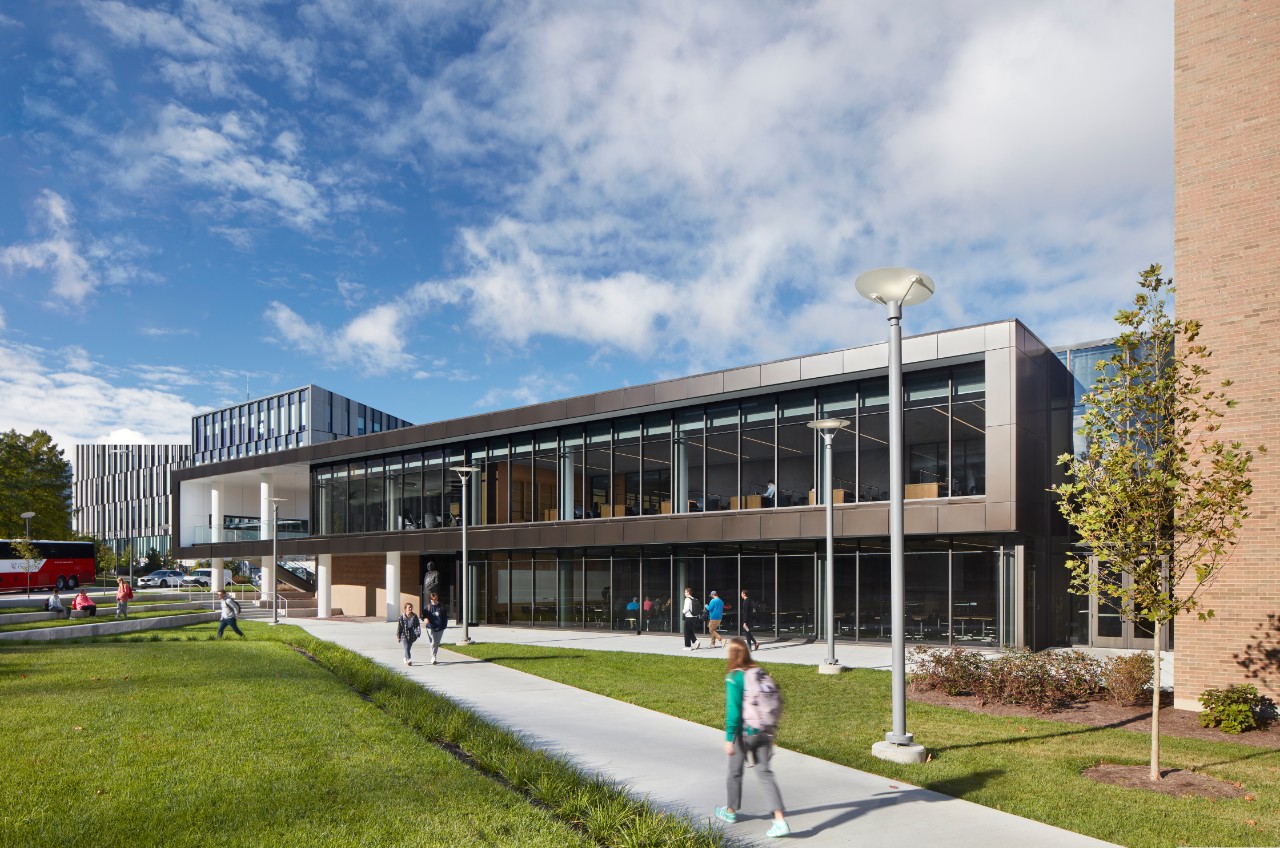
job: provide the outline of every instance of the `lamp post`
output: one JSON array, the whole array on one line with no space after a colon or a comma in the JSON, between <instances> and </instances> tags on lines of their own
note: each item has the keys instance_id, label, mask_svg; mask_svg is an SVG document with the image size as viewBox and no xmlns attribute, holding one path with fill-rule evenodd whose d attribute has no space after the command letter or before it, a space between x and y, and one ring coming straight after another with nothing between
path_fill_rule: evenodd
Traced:
<instances>
[{"instance_id":1,"label":"lamp post","mask_svg":"<svg viewBox=\"0 0 1280 848\"><path fill-rule=\"evenodd\" d=\"M32 511L22 512L20 516L25 521L25 538L29 545L30 542L30 520L37 514ZM31 561L27 561L24 567L24 571L26 575L27 589L27 597L30 598L30 585Z\"/></svg>"},{"instance_id":2,"label":"lamp post","mask_svg":"<svg viewBox=\"0 0 1280 848\"><path fill-rule=\"evenodd\" d=\"M934 282L927 276L910 268L888 267L865 272L857 277L855 285L858 292L866 298L887 307L888 319L890 508L889 515L891 562L891 610L892 728L883 741L873 744L872 754L879 758L901 763L920 763L926 760L926 748L914 742L913 735L906 731L905 703L906 699L905 624L904 524L902 352L901 316L903 307L923 302L934 294Z\"/></svg>"},{"instance_id":3,"label":"lamp post","mask_svg":"<svg viewBox=\"0 0 1280 848\"><path fill-rule=\"evenodd\" d=\"M462 637L457 644L464 645L470 645L472 641L469 636L469 579L467 537L468 513L468 485L472 474L478 472L480 468L473 466L454 466L451 470L458 474L462 488L461 520L462 524L462 578L461 605Z\"/></svg>"},{"instance_id":4,"label":"lamp post","mask_svg":"<svg viewBox=\"0 0 1280 848\"><path fill-rule=\"evenodd\" d=\"M122 555L125 549L129 549L130 553L129 558L129 586L134 585L134 577L133 573L134 561L136 558L136 551L132 550L127 541L121 551ZM120 497L121 502L127 501L127 480L126 475L128 470L127 468L118 472L121 480ZM110 452L117 455L122 454L132 456L133 452L132 447L123 448L115 447ZM128 532L133 528L125 528ZM117 574L118 572L118 560L117 562Z\"/></svg>"},{"instance_id":5,"label":"lamp post","mask_svg":"<svg viewBox=\"0 0 1280 848\"><path fill-rule=\"evenodd\" d=\"M286 502L288 498L278 497L271 497L272 519L272 560L270 572L272 599L272 625L278 625L278 583L276 571L278 560L277 554L278 546L278 515L279 503Z\"/></svg>"},{"instance_id":6,"label":"lamp post","mask_svg":"<svg viewBox=\"0 0 1280 848\"><path fill-rule=\"evenodd\" d=\"M825 624L827 639L827 658L817 667L821 674L837 674L843 670L835 656L834 556L833 535L833 513L834 491L833 468L833 439L836 432L850 425L849 419L829 418L810 422L806 425L820 433L824 442L824 466L825 470L823 486L825 504L826 544L825 582L826 590Z\"/></svg>"}]
</instances>

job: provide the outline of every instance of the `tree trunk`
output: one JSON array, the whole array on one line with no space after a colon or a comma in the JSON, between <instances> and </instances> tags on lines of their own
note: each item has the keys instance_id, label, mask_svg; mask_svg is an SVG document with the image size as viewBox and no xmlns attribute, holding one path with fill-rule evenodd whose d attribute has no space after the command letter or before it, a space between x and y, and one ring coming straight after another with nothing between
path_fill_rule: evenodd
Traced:
<instances>
[{"instance_id":1,"label":"tree trunk","mask_svg":"<svg viewBox=\"0 0 1280 848\"><path fill-rule=\"evenodd\" d=\"M1150 770L1149 778L1152 782L1161 780L1160 763L1159 715L1161 696L1161 651L1160 647L1161 629L1161 622L1157 619L1153 624L1154 646L1154 655L1152 684L1153 688L1152 705Z\"/></svg>"}]
</instances>

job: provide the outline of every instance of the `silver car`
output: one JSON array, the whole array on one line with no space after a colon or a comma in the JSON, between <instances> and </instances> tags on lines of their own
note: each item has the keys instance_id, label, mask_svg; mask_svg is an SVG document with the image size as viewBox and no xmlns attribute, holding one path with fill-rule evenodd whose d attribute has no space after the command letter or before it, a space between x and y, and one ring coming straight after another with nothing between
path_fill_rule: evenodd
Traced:
<instances>
[{"instance_id":1,"label":"silver car","mask_svg":"<svg viewBox=\"0 0 1280 848\"><path fill-rule=\"evenodd\" d=\"M147 575L140 577L137 582L139 587L150 587L175 588L179 586L185 575L181 572L176 570L159 570Z\"/></svg>"}]
</instances>

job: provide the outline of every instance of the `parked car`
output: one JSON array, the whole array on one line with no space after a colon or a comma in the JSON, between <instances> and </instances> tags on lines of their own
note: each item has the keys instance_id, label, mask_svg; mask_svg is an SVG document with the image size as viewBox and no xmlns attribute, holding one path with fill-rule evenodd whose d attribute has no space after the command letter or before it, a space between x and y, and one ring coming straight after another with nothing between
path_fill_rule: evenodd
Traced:
<instances>
[{"instance_id":1,"label":"parked car","mask_svg":"<svg viewBox=\"0 0 1280 848\"><path fill-rule=\"evenodd\" d=\"M201 586L207 588L211 586L212 578L212 569L208 568L195 569L190 575L187 575L182 578L181 585L186 586ZM224 586L231 586L233 582L229 571L224 571Z\"/></svg>"},{"instance_id":2,"label":"parked car","mask_svg":"<svg viewBox=\"0 0 1280 848\"><path fill-rule=\"evenodd\" d=\"M157 587L168 588L180 586L186 575L180 571L162 569L138 578L138 587Z\"/></svg>"}]
</instances>

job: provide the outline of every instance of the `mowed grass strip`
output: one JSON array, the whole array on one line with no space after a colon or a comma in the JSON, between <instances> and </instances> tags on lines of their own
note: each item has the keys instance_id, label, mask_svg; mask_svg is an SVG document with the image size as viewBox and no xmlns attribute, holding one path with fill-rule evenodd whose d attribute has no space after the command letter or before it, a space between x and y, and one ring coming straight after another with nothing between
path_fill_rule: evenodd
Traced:
<instances>
[{"instance_id":1,"label":"mowed grass strip","mask_svg":"<svg viewBox=\"0 0 1280 848\"><path fill-rule=\"evenodd\" d=\"M0 632L12 632L109 622L115 620L114 605L109 608L100 606L95 617L80 617L68 619L60 618L34 621L0 624ZM168 609L162 604L143 605L140 609L131 604L128 619L143 619L188 614L195 614L214 611L209 609L184 609L180 610Z\"/></svg>"},{"instance_id":2,"label":"mowed grass strip","mask_svg":"<svg viewBox=\"0 0 1280 848\"><path fill-rule=\"evenodd\" d=\"M1245 786L1253 800L1210 801L1202 798L1173 798L1140 790L1099 785L1081 774L1100 761L1139 765L1149 762L1149 735L1117 729L1094 728L1050 720L996 717L908 702L908 727L935 759L921 766L899 766L871 757L870 748L890 727L890 674L860 668L835 676L819 675L813 667L768 663L767 648L757 656L779 682L786 702L778 743L786 748L1120 844L1141 848L1182 845L1248 846L1280 844L1280 752L1232 743L1162 737L1162 767L1193 769ZM449 649L712 727L722 727L724 660L499 644L480 644ZM778 776L785 793L786 775Z\"/></svg>"},{"instance_id":3,"label":"mowed grass strip","mask_svg":"<svg viewBox=\"0 0 1280 848\"><path fill-rule=\"evenodd\" d=\"M673 845L712 848L726 844L723 834L656 811L602 780L587 777L388 669L294 627L241 622L251 639L211 641L216 625L0 650L0 698L23 695L24 710L0 731L0 766L24 791L0 812L0 845L219 845L231 842L250 845L597 845L624 848ZM476 768L466 766L435 743L445 743L464 752ZM76 821L89 821L93 833L75 833ZM291 646L310 652L313 663Z\"/></svg>"}]
</instances>

